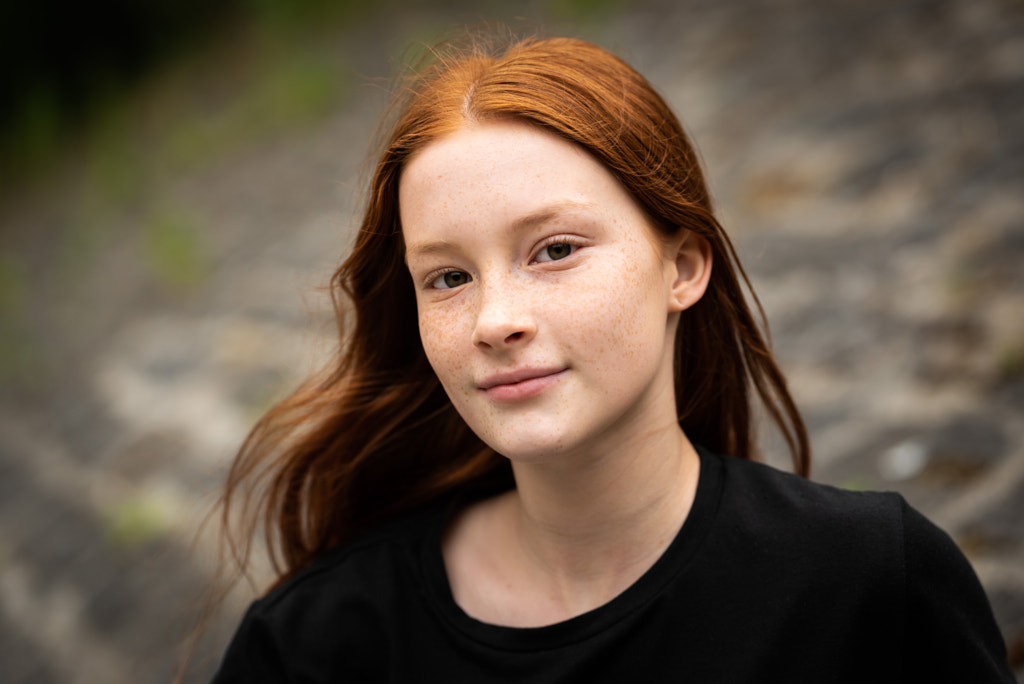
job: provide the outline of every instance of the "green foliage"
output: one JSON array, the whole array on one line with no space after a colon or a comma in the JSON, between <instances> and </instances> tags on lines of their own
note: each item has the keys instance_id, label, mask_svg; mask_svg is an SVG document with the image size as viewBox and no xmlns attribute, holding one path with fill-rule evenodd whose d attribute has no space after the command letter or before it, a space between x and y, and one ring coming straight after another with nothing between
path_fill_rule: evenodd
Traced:
<instances>
[{"instance_id":1,"label":"green foliage","mask_svg":"<svg viewBox=\"0 0 1024 684\"><path fill-rule=\"evenodd\" d=\"M349 84L332 62L311 54L308 48L324 27L352 23L375 5L368 0L243 0L232 11L179 12L181 22L164 51L154 50L163 56L146 61L142 73L128 79L123 64L76 66L78 90L74 96L66 92L70 85L58 79L43 80L15 96L12 105L0 117L0 191L18 181L30 180L49 170L60 155L84 139L93 161L95 178L104 196L114 202L137 199L144 177L139 175L139 135L157 135L146 140L146 164L165 160L152 158L152 141L171 138L162 148L171 152L171 161L185 162L188 169L210 161L218 155L287 128L308 124L330 109ZM210 113L187 106L167 132L147 130L146 114L133 101L148 83L159 82L168 70L196 58L203 63L224 56L223 46L241 37L257 45L253 53L243 57L255 66L240 88L229 82L223 86L230 103Z\"/></svg>"},{"instance_id":2,"label":"green foliage","mask_svg":"<svg viewBox=\"0 0 1024 684\"><path fill-rule=\"evenodd\" d=\"M194 168L245 146L315 122L327 115L347 94L350 85L347 78L332 64L309 55L292 54L277 60L266 58L266 68L252 75L245 87L229 96L229 101L221 107L203 116L193 116L173 128L159 156L171 167Z\"/></svg>"},{"instance_id":3,"label":"green foliage","mask_svg":"<svg viewBox=\"0 0 1024 684\"><path fill-rule=\"evenodd\" d=\"M167 530L169 524L162 510L151 500L140 497L131 497L119 502L108 509L103 516L105 538L111 543L122 548L129 548L139 546L162 536Z\"/></svg>"},{"instance_id":4,"label":"green foliage","mask_svg":"<svg viewBox=\"0 0 1024 684\"><path fill-rule=\"evenodd\" d=\"M138 116L134 103L130 98L116 99L112 97L97 105L96 122L91 132L89 163L89 173L94 192L94 203L106 207L114 207L138 199L142 192L143 181L146 175L139 155L132 143L133 120Z\"/></svg>"},{"instance_id":5,"label":"green foliage","mask_svg":"<svg viewBox=\"0 0 1024 684\"><path fill-rule=\"evenodd\" d=\"M1010 347L1004 350L999 360L998 373L1001 380L1010 381L1020 378L1024 373L1024 343L1020 346Z\"/></svg>"},{"instance_id":6,"label":"green foliage","mask_svg":"<svg viewBox=\"0 0 1024 684\"><path fill-rule=\"evenodd\" d=\"M285 126L304 123L317 119L329 112L339 99L348 84L326 64L313 59L299 57L278 64L263 81L263 85L253 93L250 105L253 118L264 118L270 126Z\"/></svg>"},{"instance_id":7,"label":"green foliage","mask_svg":"<svg viewBox=\"0 0 1024 684\"><path fill-rule=\"evenodd\" d=\"M0 254L0 316L6 319L21 312L24 306L27 293L27 282L24 264L8 254Z\"/></svg>"},{"instance_id":8,"label":"green foliage","mask_svg":"<svg viewBox=\"0 0 1024 684\"><path fill-rule=\"evenodd\" d=\"M841 488L852 491L868 491L876 488L871 478L864 475L854 475L848 477L837 485Z\"/></svg>"},{"instance_id":9,"label":"green foliage","mask_svg":"<svg viewBox=\"0 0 1024 684\"><path fill-rule=\"evenodd\" d=\"M168 290L179 291L191 289L201 284L209 273L209 260L198 229L186 214L179 212L158 214L143 231L143 246L146 263L161 284Z\"/></svg>"},{"instance_id":10,"label":"green foliage","mask_svg":"<svg viewBox=\"0 0 1024 684\"><path fill-rule=\"evenodd\" d=\"M43 363L42 354L36 339L21 320L5 320L0 323L0 386L4 389L32 390L41 386L48 380Z\"/></svg>"},{"instance_id":11,"label":"green foliage","mask_svg":"<svg viewBox=\"0 0 1024 684\"><path fill-rule=\"evenodd\" d=\"M624 6L623 0L552 0L552 9L555 14L568 21L581 22L594 21L606 18L617 10Z\"/></svg>"},{"instance_id":12,"label":"green foliage","mask_svg":"<svg viewBox=\"0 0 1024 684\"><path fill-rule=\"evenodd\" d=\"M31 331L28 320L31 313L28 300L29 294L28 276L24 264L8 254L1 254L0 259L0 387L26 389L39 382L41 377L41 354L37 340Z\"/></svg>"},{"instance_id":13,"label":"green foliage","mask_svg":"<svg viewBox=\"0 0 1024 684\"><path fill-rule=\"evenodd\" d=\"M0 138L0 157L4 157L5 168L0 170L5 175L22 178L34 176L45 169L57 154L60 143L63 123L61 119L59 103L53 89L41 83L22 100L7 129Z\"/></svg>"},{"instance_id":14,"label":"green foliage","mask_svg":"<svg viewBox=\"0 0 1024 684\"><path fill-rule=\"evenodd\" d=\"M369 0L242 0L242 15L262 29L280 33L290 32L300 29L307 29L323 21L332 20L351 19L375 4Z\"/></svg>"}]
</instances>

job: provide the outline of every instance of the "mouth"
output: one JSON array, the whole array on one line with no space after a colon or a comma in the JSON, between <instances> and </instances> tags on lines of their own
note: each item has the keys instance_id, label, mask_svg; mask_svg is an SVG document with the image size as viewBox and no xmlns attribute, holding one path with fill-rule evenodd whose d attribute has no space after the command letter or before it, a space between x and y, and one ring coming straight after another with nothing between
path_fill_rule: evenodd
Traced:
<instances>
[{"instance_id":1,"label":"mouth","mask_svg":"<svg viewBox=\"0 0 1024 684\"><path fill-rule=\"evenodd\" d=\"M501 402L508 402L524 400L535 396L557 382L567 369L560 368L526 368L504 373L495 374L485 378L478 386L489 398Z\"/></svg>"}]
</instances>

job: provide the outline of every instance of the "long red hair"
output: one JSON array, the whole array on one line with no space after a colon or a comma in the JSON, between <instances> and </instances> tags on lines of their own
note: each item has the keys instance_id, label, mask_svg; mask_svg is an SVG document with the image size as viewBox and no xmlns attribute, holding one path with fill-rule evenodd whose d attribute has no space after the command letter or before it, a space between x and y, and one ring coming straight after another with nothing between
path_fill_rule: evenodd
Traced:
<instances>
[{"instance_id":1,"label":"long red hair","mask_svg":"<svg viewBox=\"0 0 1024 684\"><path fill-rule=\"evenodd\" d=\"M497 485L513 485L510 465L478 439L457 414L428 363L419 339L413 286L406 265L397 191L403 167L413 153L469 121L496 118L517 119L556 133L588 150L618 178L664 234L689 229L710 243L714 265L704 298L682 314L675 343L675 391L680 424L690 439L720 453L746 459L756 458L752 404L756 395L788 444L797 474L808 475L810 458L806 429L741 286L749 283L730 241L716 220L698 157L676 117L647 81L625 62L593 44L573 39L524 39L501 47L479 45L441 50L402 90L395 120L372 177L366 209L353 250L331 279L341 347L327 368L273 408L256 424L232 464L222 500L224 520L230 534L234 504L245 514L234 548L244 563L257 525L264 528L279 583L361 530L466 485L490 479Z\"/></svg>"}]
</instances>

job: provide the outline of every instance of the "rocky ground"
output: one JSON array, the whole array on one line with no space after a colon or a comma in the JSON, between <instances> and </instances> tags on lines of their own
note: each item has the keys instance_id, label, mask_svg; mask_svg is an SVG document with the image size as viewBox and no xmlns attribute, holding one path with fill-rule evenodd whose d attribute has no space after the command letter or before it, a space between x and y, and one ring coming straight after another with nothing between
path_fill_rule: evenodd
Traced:
<instances>
[{"instance_id":1,"label":"rocky ground","mask_svg":"<svg viewBox=\"0 0 1024 684\"><path fill-rule=\"evenodd\" d=\"M1024 136L1024 6L1014 0L645 1L632 3L536 3L523 9L398 11L394 2L322 30L302 46L347 85L320 115L263 133L231 138L216 96L246 73L245 60L226 49L169 75L142 100L147 117L122 118L98 147L75 147L50 175L4 194L0 208L0 594L0 680L7 682L164 682L171 678L200 588L209 582L213 554L208 538L193 538L236 446L258 414L330 350L330 325L322 285L351 238L362 163L400 46L451 25L489 18L537 17L535 25L594 39L636 64L676 107L706 159L718 204L771 323L776 349L811 428L816 454L815 478L848 487L895 489L954 536L979 572L1020 673L1024 667ZM208 632L189 680L205 681L247 597L240 591ZM189 157L149 154L181 127L166 112L187 110L196 121ZM96 151L123 149L132 163L119 165ZM766 434L768 458L777 459L778 445ZM171 94L197 91L184 106Z\"/></svg>"}]
</instances>

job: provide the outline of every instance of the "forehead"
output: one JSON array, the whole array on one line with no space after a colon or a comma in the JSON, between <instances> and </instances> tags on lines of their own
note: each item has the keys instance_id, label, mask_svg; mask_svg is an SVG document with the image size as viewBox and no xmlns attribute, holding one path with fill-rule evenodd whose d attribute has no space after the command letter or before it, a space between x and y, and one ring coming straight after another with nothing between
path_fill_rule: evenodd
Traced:
<instances>
[{"instance_id":1,"label":"forehead","mask_svg":"<svg viewBox=\"0 0 1024 684\"><path fill-rule=\"evenodd\" d=\"M474 185L491 181L509 181L512 174L523 169L524 164L531 164L532 175L537 179L552 179L554 169L594 167L588 170L607 173L599 163L580 147L548 131L512 119L477 123L471 123L430 143L413 155L406 164L401 180L401 185L428 183L439 184L452 180L469 181ZM562 179L571 185L572 177Z\"/></svg>"},{"instance_id":2,"label":"forehead","mask_svg":"<svg viewBox=\"0 0 1024 684\"><path fill-rule=\"evenodd\" d=\"M598 212L618 214L639 212L637 205L617 180L598 160L582 148L550 132L520 122L504 121L473 123L427 145L407 162L399 183L399 200L404 232L442 224L449 226L475 221L511 224L551 206L587 206Z\"/></svg>"}]
</instances>

